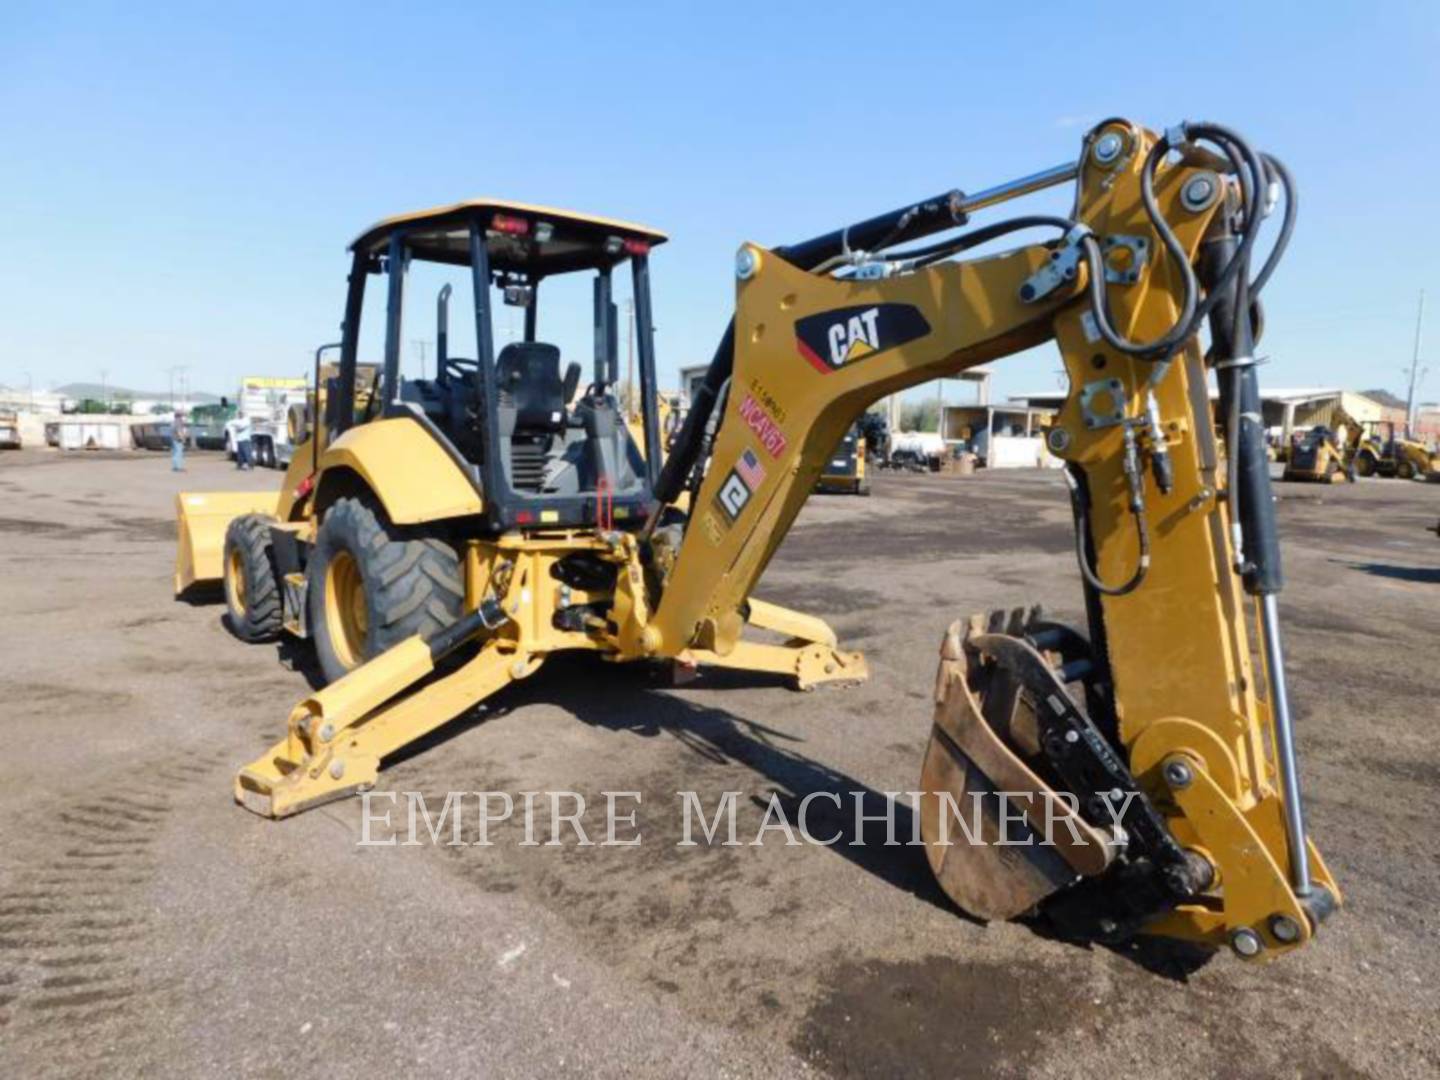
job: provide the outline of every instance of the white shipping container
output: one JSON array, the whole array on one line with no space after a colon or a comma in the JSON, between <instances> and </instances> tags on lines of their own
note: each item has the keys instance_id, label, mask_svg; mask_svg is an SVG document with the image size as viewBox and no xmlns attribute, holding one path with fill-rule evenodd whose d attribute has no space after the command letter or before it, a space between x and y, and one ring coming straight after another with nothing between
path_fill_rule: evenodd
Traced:
<instances>
[{"instance_id":1,"label":"white shipping container","mask_svg":"<svg viewBox=\"0 0 1440 1080\"><path fill-rule=\"evenodd\" d=\"M63 450L77 450L94 449L111 450L130 449L130 418L76 418L61 421L59 425L59 447Z\"/></svg>"}]
</instances>

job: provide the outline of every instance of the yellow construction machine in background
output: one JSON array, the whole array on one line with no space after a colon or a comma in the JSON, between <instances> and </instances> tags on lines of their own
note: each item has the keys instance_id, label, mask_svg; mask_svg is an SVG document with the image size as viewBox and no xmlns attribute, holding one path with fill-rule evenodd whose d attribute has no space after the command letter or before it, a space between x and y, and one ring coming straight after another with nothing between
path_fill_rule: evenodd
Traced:
<instances>
[{"instance_id":1,"label":"yellow construction machine in background","mask_svg":"<svg viewBox=\"0 0 1440 1080\"><path fill-rule=\"evenodd\" d=\"M1352 453L1351 466L1358 476L1365 477L1376 476L1408 480L1415 479L1428 479L1440 473L1440 456L1435 455L1424 443L1397 434L1397 424L1392 421L1371 421L1364 425Z\"/></svg>"},{"instance_id":2,"label":"yellow construction machine in background","mask_svg":"<svg viewBox=\"0 0 1440 1080\"><path fill-rule=\"evenodd\" d=\"M730 667L785 676L796 687L864 679L867 667L821 620L758 600L755 588L845 432L875 400L1053 340L1067 369L1070 391L1045 438L1066 466L1087 617L1083 631L1045 619L1027 606L958 620L943 635L930 742L921 771L920 828L937 881L956 903L983 919L1037 913L1065 934L1112 941L1144 931L1232 949L1249 960L1276 956L1308 943L1341 897L1305 826L1277 605L1282 573L1254 357L1260 292L1282 255L1295 219L1290 174L1227 127L1183 123L1160 133L1112 119L1087 132L1076 160L970 195L950 190L810 240L773 249L746 242L736 254L736 312L662 462L649 286L649 253L665 236L640 225L484 199L386 220L354 241L339 364L278 495L183 494L176 588L223 578L235 631L250 639L284 632L311 639L329 683L294 708L283 740L237 773L234 795L250 811L276 818L373 785L386 758L567 649L591 650L615 661ZM438 306L440 366L433 381L401 378L408 275L424 264L469 283L473 338L467 359L448 348L447 283ZM536 335L536 287L547 277L578 272L592 279L596 352L590 385L576 397L581 368ZM630 264L641 384L641 439L631 438L618 407L612 270ZM367 282L384 294L384 355L372 393L356 386ZM1075 185L1072 217L1035 214L972 226L971 216L1062 183ZM1256 273L1250 264L1272 189L1287 193L1279 239ZM525 308L524 339L494 348L491 313L498 300ZM1223 469L1205 388L1217 379L1228 461ZM966 259L965 252L1014 235L1017 247Z\"/></svg>"},{"instance_id":3,"label":"yellow construction machine in background","mask_svg":"<svg viewBox=\"0 0 1440 1080\"><path fill-rule=\"evenodd\" d=\"M1354 471L1347 463L1347 454L1343 424L1337 432L1324 425L1318 425L1305 432L1298 432L1292 437L1288 453L1284 457L1285 466L1282 478L1287 481L1303 481L1337 483L1354 480Z\"/></svg>"},{"instance_id":4,"label":"yellow construction machine in background","mask_svg":"<svg viewBox=\"0 0 1440 1080\"><path fill-rule=\"evenodd\" d=\"M844 494L868 496L871 488L865 478L867 447L858 422L848 429L835 448L828 456L816 487L817 493Z\"/></svg>"}]
</instances>

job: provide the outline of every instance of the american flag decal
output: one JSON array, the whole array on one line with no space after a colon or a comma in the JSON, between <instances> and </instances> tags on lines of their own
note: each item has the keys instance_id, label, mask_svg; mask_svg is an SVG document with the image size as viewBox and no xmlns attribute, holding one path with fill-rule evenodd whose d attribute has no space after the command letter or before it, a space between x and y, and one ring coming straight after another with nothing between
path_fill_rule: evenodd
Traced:
<instances>
[{"instance_id":1,"label":"american flag decal","mask_svg":"<svg viewBox=\"0 0 1440 1080\"><path fill-rule=\"evenodd\" d=\"M766 473L760 461L753 451L746 449L742 454L735 467L752 491L758 488L765 478Z\"/></svg>"}]
</instances>

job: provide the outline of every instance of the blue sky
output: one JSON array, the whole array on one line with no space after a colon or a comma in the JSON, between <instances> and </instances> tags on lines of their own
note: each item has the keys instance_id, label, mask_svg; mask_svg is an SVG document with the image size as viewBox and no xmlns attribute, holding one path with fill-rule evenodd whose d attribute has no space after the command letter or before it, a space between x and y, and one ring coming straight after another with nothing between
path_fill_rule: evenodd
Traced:
<instances>
[{"instance_id":1,"label":"blue sky","mask_svg":"<svg viewBox=\"0 0 1440 1080\"><path fill-rule=\"evenodd\" d=\"M1185 117L1225 121L1288 162L1301 184L1301 222L1289 257L1268 290L1268 384L1400 387L1411 353L1417 291L1430 288L1429 358L1440 335L1440 4L1424 3L1188 5L1050 4L565 4L285 5L31 4L10 0L0 12L0 206L8 247L0 268L0 383L96 381L163 388L170 365L188 364L193 387L225 393L242 373L300 373L313 346L336 335L350 238L379 216L485 193L640 220L673 235L653 260L661 374L708 358L733 302L732 253L742 239L773 245L809 236L952 186L974 190L1072 158L1087 122L1117 113L1159 128ZM1054 388L1057 357L1042 349L997 364L998 391ZM556 328L563 349L588 351L580 319ZM1434 362L1422 397L1440 398L1440 362Z\"/></svg>"}]
</instances>

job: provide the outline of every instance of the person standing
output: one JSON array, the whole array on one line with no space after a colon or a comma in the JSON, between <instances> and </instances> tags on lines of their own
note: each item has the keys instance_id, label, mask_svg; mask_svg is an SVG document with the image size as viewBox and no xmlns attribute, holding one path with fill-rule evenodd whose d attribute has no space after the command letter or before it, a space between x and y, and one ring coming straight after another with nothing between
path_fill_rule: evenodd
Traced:
<instances>
[{"instance_id":1,"label":"person standing","mask_svg":"<svg viewBox=\"0 0 1440 1080\"><path fill-rule=\"evenodd\" d=\"M249 470L253 467L251 459L253 428L252 422L248 415L242 411L237 414L233 436L236 458L236 468L242 470Z\"/></svg>"},{"instance_id":2,"label":"person standing","mask_svg":"<svg viewBox=\"0 0 1440 1080\"><path fill-rule=\"evenodd\" d=\"M185 472L184 453L187 434L184 417L178 409L173 414L172 423L171 444L172 472Z\"/></svg>"}]
</instances>

